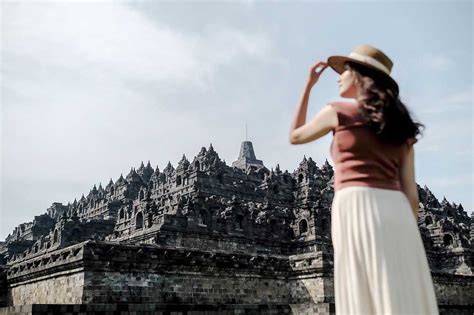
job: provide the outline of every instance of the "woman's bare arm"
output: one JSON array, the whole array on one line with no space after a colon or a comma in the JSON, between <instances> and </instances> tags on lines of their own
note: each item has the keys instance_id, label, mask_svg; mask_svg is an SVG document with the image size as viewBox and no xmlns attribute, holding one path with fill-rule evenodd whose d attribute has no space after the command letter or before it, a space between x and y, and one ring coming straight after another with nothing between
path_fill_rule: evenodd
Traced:
<instances>
[{"instance_id":1,"label":"woman's bare arm","mask_svg":"<svg viewBox=\"0 0 474 315\"><path fill-rule=\"evenodd\" d=\"M331 106L327 105L320 110L309 123L303 125L292 132L290 136L290 142L293 144L302 144L310 142L315 140L325 135L332 130L335 129L338 123L338 119L336 110Z\"/></svg>"},{"instance_id":2,"label":"woman's bare arm","mask_svg":"<svg viewBox=\"0 0 474 315\"><path fill-rule=\"evenodd\" d=\"M304 88L303 94L298 105L294 118L290 127L289 138L290 143L295 144L300 144L312 141L326 134L337 125L337 114L331 106L327 106L317 113L310 123L305 124L306 120L308 102L311 89L318 80L320 75L328 66L326 62L318 62L310 67L309 72L309 76ZM321 69L318 73L315 69L321 66Z\"/></svg>"},{"instance_id":3,"label":"woman's bare arm","mask_svg":"<svg viewBox=\"0 0 474 315\"><path fill-rule=\"evenodd\" d=\"M410 146L406 156L403 161L400 174L400 181L402 190L405 194L410 203L415 219L418 220L419 198L415 178L414 155L414 147Z\"/></svg>"},{"instance_id":4,"label":"woman's bare arm","mask_svg":"<svg viewBox=\"0 0 474 315\"><path fill-rule=\"evenodd\" d=\"M300 127L304 125L306 120L308 102L310 93L313 85L311 85L308 80L306 84L298 106L295 114L294 118L290 127L289 138L291 143L295 145L294 137L295 139L294 132L295 130Z\"/></svg>"}]
</instances>

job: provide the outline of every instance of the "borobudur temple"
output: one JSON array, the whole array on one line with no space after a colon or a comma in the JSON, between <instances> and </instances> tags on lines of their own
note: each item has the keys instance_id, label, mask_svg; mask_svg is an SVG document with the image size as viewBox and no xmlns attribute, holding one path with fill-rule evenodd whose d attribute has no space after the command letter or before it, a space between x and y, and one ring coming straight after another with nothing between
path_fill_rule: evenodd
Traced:
<instances>
[{"instance_id":1,"label":"borobudur temple","mask_svg":"<svg viewBox=\"0 0 474 315\"><path fill-rule=\"evenodd\" d=\"M170 161L162 171L142 162L138 169L132 168L128 174L108 183L105 187L94 185L87 195L65 205L56 201L42 214L34 217L33 221L18 225L0 246L0 314L334 314L333 261L331 237L331 204L333 196L333 169L327 160L320 166L310 157L305 156L293 172L282 171L278 165L269 169L256 157L251 141L243 141L238 159L229 166L221 159L211 144L207 149L203 147L190 163L184 154L175 168ZM444 199L440 202L429 189L418 185L420 202L418 224L429 262L441 314L474 314L473 268L474 217L468 215L461 205Z\"/></svg>"}]
</instances>

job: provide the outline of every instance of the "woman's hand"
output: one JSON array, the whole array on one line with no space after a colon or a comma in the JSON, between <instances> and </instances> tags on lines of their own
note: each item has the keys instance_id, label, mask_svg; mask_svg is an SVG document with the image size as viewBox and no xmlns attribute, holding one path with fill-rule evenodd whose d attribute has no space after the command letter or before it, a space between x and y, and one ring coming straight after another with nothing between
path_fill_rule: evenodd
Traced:
<instances>
[{"instance_id":1,"label":"woman's hand","mask_svg":"<svg viewBox=\"0 0 474 315\"><path fill-rule=\"evenodd\" d=\"M313 86L318 80L321 74L328 66L329 65L325 62L321 61L315 64L310 67L308 81L308 85Z\"/></svg>"}]
</instances>

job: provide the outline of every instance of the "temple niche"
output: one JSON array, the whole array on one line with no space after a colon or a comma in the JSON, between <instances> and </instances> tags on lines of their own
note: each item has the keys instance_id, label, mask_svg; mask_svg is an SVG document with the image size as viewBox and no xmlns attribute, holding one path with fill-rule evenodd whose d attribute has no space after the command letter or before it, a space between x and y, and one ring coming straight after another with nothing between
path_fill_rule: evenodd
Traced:
<instances>
[{"instance_id":1,"label":"temple niche","mask_svg":"<svg viewBox=\"0 0 474 315\"><path fill-rule=\"evenodd\" d=\"M259 313L334 313L334 304L332 271L333 265L331 234L331 205L334 194L334 170L327 160L319 166L311 157L304 156L294 171L281 170L279 164L269 168L256 157L252 142L243 141L236 160L229 167L212 147L203 147L190 161L184 154L175 166L169 160L163 169L142 163L138 168L132 167L126 175L121 174L114 182L111 178L106 186L94 185L88 193L65 204L55 202L31 222L19 224L0 245L0 280L6 289L0 292L0 306L14 307L26 304L35 304L56 305L89 305L91 309L100 304L127 304L128 310L140 313L134 304L148 304L157 312L170 310L171 305L180 311L191 311L190 305L201 305L202 311L233 312L260 309ZM472 310L473 284L473 250L474 236L473 213L470 217L461 204L437 199L427 186L418 186L420 201L418 224L432 273L439 303L446 306L445 311Z\"/></svg>"}]
</instances>

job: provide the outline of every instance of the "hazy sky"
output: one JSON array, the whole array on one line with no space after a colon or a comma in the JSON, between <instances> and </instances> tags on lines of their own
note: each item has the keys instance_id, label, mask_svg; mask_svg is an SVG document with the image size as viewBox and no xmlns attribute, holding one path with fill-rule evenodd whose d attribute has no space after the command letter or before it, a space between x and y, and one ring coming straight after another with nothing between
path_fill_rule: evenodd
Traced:
<instances>
[{"instance_id":1,"label":"hazy sky","mask_svg":"<svg viewBox=\"0 0 474 315\"><path fill-rule=\"evenodd\" d=\"M87 194L94 184L106 186L110 178L114 180L147 161L163 170L169 160L175 167L183 154L191 161L201 148L211 143L221 158L229 165L236 159L248 125L248 140L252 141L257 156L269 168L277 166L293 172L306 154L320 165L327 159L333 165L329 152L331 132L319 141L302 145L291 145L288 140L289 127L307 77L309 66L334 54L347 55L357 45L367 43L380 48L394 61L392 76L399 82L402 99L416 118L426 125L424 136L415 146L417 183L428 186L440 200L445 196L451 202L462 203L469 215L473 209L473 36L472 32L473 6L471 1L376 2L370 1L260 1L210 1L160 2L143 1L131 3L91 2L1 2L1 148L0 241L18 224L32 220L54 202L68 203ZM337 89L338 75L328 67L312 90L307 121L329 101L341 99Z\"/></svg>"}]
</instances>

